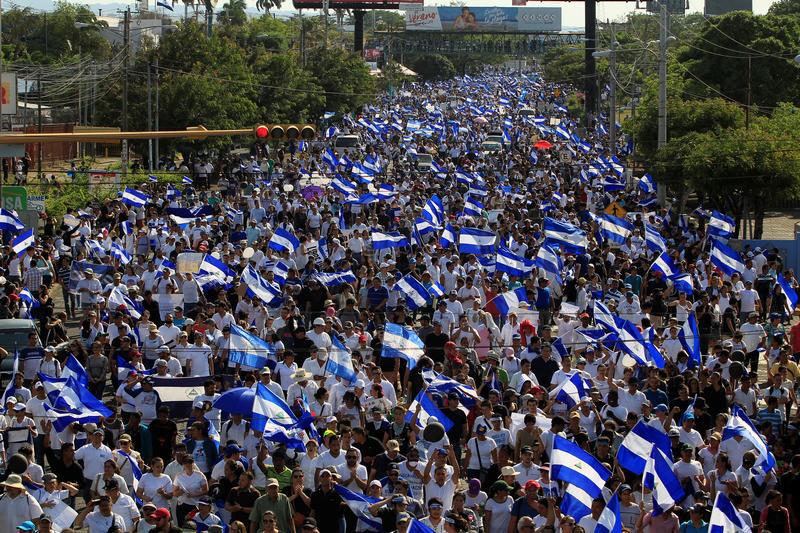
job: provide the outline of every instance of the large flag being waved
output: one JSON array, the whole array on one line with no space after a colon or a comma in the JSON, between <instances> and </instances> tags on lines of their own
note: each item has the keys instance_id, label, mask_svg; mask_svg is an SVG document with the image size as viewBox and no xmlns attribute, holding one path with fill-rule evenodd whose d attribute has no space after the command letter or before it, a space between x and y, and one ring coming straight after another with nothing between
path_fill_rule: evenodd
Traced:
<instances>
[{"instance_id":1,"label":"large flag being waved","mask_svg":"<svg viewBox=\"0 0 800 533\"><path fill-rule=\"evenodd\" d=\"M293 253L298 248L300 244L299 240L293 234L287 230L279 227L275 231L269 241L268 247L276 251Z\"/></svg>"},{"instance_id":2,"label":"large flag being waved","mask_svg":"<svg viewBox=\"0 0 800 533\"><path fill-rule=\"evenodd\" d=\"M727 276L731 276L735 272L741 273L744 272L745 267L738 252L733 250L719 241L712 238L711 263Z\"/></svg>"},{"instance_id":3,"label":"large flag being waved","mask_svg":"<svg viewBox=\"0 0 800 533\"><path fill-rule=\"evenodd\" d=\"M496 235L495 232L466 227L461 229L458 240L459 244L459 252L463 254L472 254L481 255L494 254L495 248Z\"/></svg>"},{"instance_id":4,"label":"large flag being waved","mask_svg":"<svg viewBox=\"0 0 800 533\"><path fill-rule=\"evenodd\" d=\"M653 499L653 516L659 516L685 497L685 493L680 482L674 472L672 462L658 447L654 446L645 467L643 482L644 486L652 491Z\"/></svg>"},{"instance_id":5,"label":"large flag being waved","mask_svg":"<svg viewBox=\"0 0 800 533\"><path fill-rule=\"evenodd\" d=\"M761 434L755 427L743 409L736 404L731 407L731 414L723 431L722 438L722 442L737 436L741 436L749 441L755 446L757 452L756 466L761 466L765 472L774 468L776 463L775 457L768 449L765 441Z\"/></svg>"},{"instance_id":6,"label":"large flag being waved","mask_svg":"<svg viewBox=\"0 0 800 533\"><path fill-rule=\"evenodd\" d=\"M229 366L235 366L239 365L241 369L249 371L260 370L265 367L270 367L272 370L276 366L275 351L266 341L248 332L235 324L232 324L228 344L228 354Z\"/></svg>"},{"instance_id":7,"label":"large flag being waved","mask_svg":"<svg viewBox=\"0 0 800 533\"><path fill-rule=\"evenodd\" d=\"M484 309L491 314L497 314L503 316L507 315L509 312L518 310L522 302L528 303L527 293L524 287L520 287L514 290L502 293L491 300L485 305Z\"/></svg>"},{"instance_id":8,"label":"large flag being waved","mask_svg":"<svg viewBox=\"0 0 800 533\"><path fill-rule=\"evenodd\" d=\"M552 479L568 483L561 505L561 509L564 514L568 514L577 520L591 513L592 501L601 495L605 482L611 477L611 472L606 468L595 458L576 444L556 434L553 441L553 451L550 458Z\"/></svg>"},{"instance_id":9,"label":"large flag being waved","mask_svg":"<svg viewBox=\"0 0 800 533\"><path fill-rule=\"evenodd\" d=\"M777 275L777 282L781 287L786 297L786 312L791 317L797 307L800 298L796 291L789 283L780 272Z\"/></svg>"},{"instance_id":10,"label":"large flag being waved","mask_svg":"<svg viewBox=\"0 0 800 533\"><path fill-rule=\"evenodd\" d=\"M571 224L548 217L545 217L543 227L546 238L556 243L562 250L573 253L585 253L588 242L586 232Z\"/></svg>"},{"instance_id":11,"label":"large flag being waved","mask_svg":"<svg viewBox=\"0 0 800 533\"><path fill-rule=\"evenodd\" d=\"M671 444L666 434L640 420L628 433L621 444L617 454L617 460L620 466L636 474L642 474L649 459L653 448L658 447L665 455L671 453Z\"/></svg>"},{"instance_id":12,"label":"large flag being waved","mask_svg":"<svg viewBox=\"0 0 800 533\"><path fill-rule=\"evenodd\" d=\"M412 330L396 324L387 324L385 328L382 352L382 357L406 359L409 370L413 369L425 350L424 344L417 334Z\"/></svg>"},{"instance_id":13,"label":"large flag being waved","mask_svg":"<svg viewBox=\"0 0 800 533\"><path fill-rule=\"evenodd\" d=\"M550 392L550 397L562 403L566 404L567 408L571 409L587 396L583 380L581 374L576 370L569 378L560 384Z\"/></svg>"},{"instance_id":14,"label":"large flag being waved","mask_svg":"<svg viewBox=\"0 0 800 533\"><path fill-rule=\"evenodd\" d=\"M745 524L741 517L739 512L726 495L724 491L718 491L714 504L709 522L709 533L750 533L751 529Z\"/></svg>"},{"instance_id":15,"label":"large flag being waved","mask_svg":"<svg viewBox=\"0 0 800 533\"><path fill-rule=\"evenodd\" d=\"M297 419L286 402L261 383L258 383L253 407L252 422L252 429L258 431L264 431L268 420L285 427L292 427L297 423Z\"/></svg>"},{"instance_id":16,"label":"large flag being waved","mask_svg":"<svg viewBox=\"0 0 800 533\"><path fill-rule=\"evenodd\" d=\"M618 493L615 492L608 502L599 519L595 528L595 533L622 533L622 523L620 511L620 503Z\"/></svg>"},{"instance_id":17,"label":"large flag being waved","mask_svg":"<svg viewBox=\"0 0 800 533\"><path fill-rule=\"evenodd\" d=\"M328 357L325 368L326 371L351 383L355 382L357 378L353 365L349 348L345 347L335 336L331 336L332 345L328 350Z\"/></svg>"}]
</instances>

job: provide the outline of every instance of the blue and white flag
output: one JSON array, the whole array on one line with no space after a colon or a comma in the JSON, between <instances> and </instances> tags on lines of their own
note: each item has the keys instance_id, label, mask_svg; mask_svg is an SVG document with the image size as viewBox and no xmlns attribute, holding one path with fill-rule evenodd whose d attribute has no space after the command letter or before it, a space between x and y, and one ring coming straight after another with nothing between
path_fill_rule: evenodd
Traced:
<instances>
[{"instance_id":1,"label":"blue and white flag","mask_svg":"<svg viewBox=\"0 0 800 533\"><path fill-rule=\"evenodd\" d=\"M445 219L445 211L441 200L437 195L433 195L426 203L421 214L422 218L431 222L435 226L441 226Z\"/></svg>"},{"instance_id":2,"label":"blue and white flag","mask_svg":"<svg viewBox=\"0 0 800 533\"><path fill-rule=\"evenodd\" d=\"M285 229L278 227L273 234L268 244L268 247L276 251L294 253L300 244L299 240L292 233Z\"/></svg>"},{"instance_id":3,"label":"blue and white flag","mask_svg":"<svg viewBox=\"0 0 800 533\"><path fill-rule=\"evenodd\" d=\"M116 355L116 361L118 369L118 374L121 376L126 376L130 371L134 371L141 375L146 376L156 374L157 372L156 367L148 370L140 370L135 367L126 359L120 355ZM124 370L124 372L120 371Z\"/></svg>"},{"instance_id":4,"label":"blue and white flag","mask_svg":"<svg viewBox=\"0 0 800 533\"><path fill-rule=\"evenodd\" d=\"M376 231L372 233L373 250L380 250L394 248L408 247L410 244L407 238L399 232L378 232Z\"/></svg>"},{"instance_id":5,"label":"blue and white flag","mask_svg":"<svg viewBox=\"0 0 800 533\"><path fill-rule=\"evenodd\" d=\"M587 396L583 380L580 373L576 371L571 375L569 379L565 380L549 393L549 397L566 405L567 409L571 409Z\"/></svg>"},{"instance_id":6,"label":"blue and white flag","mask_svg":"<svg viewBox=\"0 0 800 533\"><path fill-rule=\"evenodd\" d=\"M434 225L429 221L425 219L421 218L416 218L414 226L414 230L418 233L420 237L429 234L434 233L441 229L440 227Z\"/></svg>"},{"instance_id":7,"label":"blue and white flag","mask_svg":"<svg viewBox=\"0 0 800 533\"><path fill-rule=\"evenodd\" d=\"M616 244L621 245L625 244L626 240L632 233L633 229L633 225L625 219L606 214L603 214L599 219L601 233L605 239Z\"/></svg>"},{"instance_id":8,"label":"blue and white flag","mask_svg":"<svg viewBox=\"0 0 800 533\"><path fill-rule=\"evenodd\" d=\"M474 198L468 196L465 201L464 205L463 214L472 216L479 217L483 214L484 205L481 202Z\"/></svg>"},{"instance_id":9,"label":"blue and white flag","mask_svg":"<svg viewBox=\"0 0 800 533\"><path fill-rule=\"evenodd\" d=\"M123 193L121 199L122 203L134 207L144 207L149 200L150 200L149 196L142 192L135 189L126 188Z\"/></svg>"},{"instance_id":10,"label":"blue and white flag","mask_svg":"<svg viewBox=\"0 0 800 533\"><path fill-rule=\"evenodd\" d=\"M275 281L281 286L285 285L289 270L289 264L283 261L278 261L273 268L273 272Z\"/></svg>"},{"instance_id":11,"label":"blue and white flag","mask_svg":"<svg viewBox=\"0 0 800 533\"><path fill-rule=\"evenodd\" d=\"M564 251L581 254L585 253L588 242L586 232L568 223L559 221L549 217L545 217L543 227L546 238L557 244Z\"/></svg>"},{"instance_id":12,"label":"blue and white flag","mask_svg":"<svg viewBox=\"0 0 800 533\"><path fill-rule=\"evenodd\" d=\"M62 431L70 424L76 421L84 422L98 422L101 417L109 417L113 413L85 387L80 385L74 378L58 379L39 373L39 378L43 384L46 392L50 409L57 419L52 423L57 431Z\"/></svg>"},{"instance_id":13,"label":"blue and white flag","mask_svg":"<svg viewBox=\"0 0 800 533\"><path fill-rule=\"evenodd\" d=\"M131 467L132 475L132 485L130 488L130 493L137 505L143 505L142 500L136 495L139 485L139 483L143 475L137 460L131 457L126 453L120 449L116 449L115 452L127 460ZM213 428L213 424L210 424L211 428Z\"/></svg>"},{"instance_id":14,"label":"blue and white flag","mask_svg":"<svg viewBox=\"0 0 800 533\"><path fill-rule=\"evenodd\" d=\"M116 242L112 242L110 252L111 256L115 259L118 260L121 265L125 265L129 264L132 260L131 255L127 251L120 243Z\"/></svg>"},{"instance_id":15,"label":"blue and white flag","mask_svg":"<svg viewBox=\"0 0 800 533\"><path fill-rule=\"evenodd\" d=\"M678 273L678 269L675 266L669 254L665 251L658 256L653 262L650 269L656 271L661 272L665 277L670 278Z\"/></svg>"},{"instance_id":16,"label":"blue and white flag","mask_svg":"<svg viewBox=\"0 0 800 533\"><path fill-rule=\"evenodd\" d=\"M617 460L620 466L635 474L642 474L650 457L654 447L658 448L665 454L671 454L671 444L668 436L657 428L650 426L640 419L623 440L617 453Z\"/></svg>"},{"instance_id":17,"label":"blue and white flag","mask_svg":"<svg viewBox=\"0 0 800 533\"><path fill-rule=\"evenodd\" d=\"M728 247L718 240L712 238L712 246L710 255L711 263L726 275L729 276L736 272L740 273L744 272L745 267L740 257L739 253Z\"/></svg>"},{"instance_id":18,"label":"blue and white flag","mask_svg":"<svg viewBox=\"0 0 800 533\"><path fill-rule=\"evenodd\" d=\"M323 285L329 287L337 286L346 283L354 283L357 279L350 269L346 271L340 271L333 273L317 273L313 276L320 281Z\"/></svg>"},{"instance_id":19,"label":"blue and white flag","mask_svg":"<svg viewBox=\"0 0 800 533\"><path fill-rule=\"evenodd\" d=\"M689 296L693 295L694 289L693 282L691 274L686 273L680 273L675 275L670 278L673 283L676 293L685 293Z\"/></svg>"},{"instance_id":20,"label":"blue and white flag","mask_svg":"<svg viewBox=\"0 0 800 533\"><path fill-rule=\"evenodd\" d=\"M329 147L323 153L322 159L324 163L325 163L329 166L331 170L335 170L339 166L340 162L336 156L333 150Z\"/></svg>"},{"instance_id":21,"label":"blue and white flag","mask_svg":"<svg viewBox=\"0 0 800 533\"><path fill-rule=\"evenodd\" d=\"M382 352L381 356L388 358L399 358L407 361L407 365L409 370L413 369L425 351L425 347L423 342L415 332L402 326L395 324L387 324L385 328Z\"/></svg>"},{"instance_id":22,"label":"blue and white flag","mask_svg":"<svg viewBox=\"0 0 800 533\"><path fill-rule=\"evenodd\" d=\"M599 518L595 527L595 533L622 533L622 523L620 511L620 503L618 494L616 491L607 503L605 508Z\"/></svg>"},{"instance_id":23,"label":"blue and white flag","mask_svg":"<svg viewBox=\"0 0 800 533\"><path fill-rule=\"evenodd\" d=\"M282 303L282 293L279 286L275 286L268 281L261 277L252 265L248 265L243 271L240 277L241 282L247 287L247 292L249 296L259 298L266 306L274 306Z\"/></svg>"},{"instance_id":24,"label":"blue and white flag","mask_svg":"<svg viewBox=\"0 0 800 533\"><path fill-rule=\"evenodd\" d=\"M496 234L491 231L482 230L474 228L465 227L460 230L458 241L459 245L459 252L463 254L468 254L483 255L494 254L495 250L495 246Z\"/></svg>"},{"instance_id":25,"label":"blue and white flag","mask_svg":"<svg viewBox=\"0 0 800 533\"><path fill-rule=\"evenodd\" d=\"M735 231L735 222L733 218L714 210L711 215L710 219L707 224L708 234L726 240L732 236Z\"/></svg>"},{"instance_id":26,"label":"blue and white flag","mask_svg":"<svg viewBox=\"0 0 800 533\"><path fill-rule=\"evenodd\" d=\"M353 183L347 180L337 173L330 182L330 186L337 191L346 196L352 196L356 195L357 186Z\"/></svg>"},{"instance_id":27,"label":"blue and white flag","mask_svg":"<svg viewBox=\"0 0 800 533\"><path fill-rule=\"evenodd\" d=\"M32 229L30 229L20 234L20 235L13 239L12 244L12 250L19 255L20 255L24 252L29 248L35 246L35 238L34 233Z\"/></svg>"},{"instance_id":28,"label":"blue and white flag","mask_svg":"<svg viewBox=\"0 0 800 533\"><path fill-rule=\"evenodd\" d=\"M203 259L200 265L199 272L208 274L216 277L226 282L232 281L236 274L224 263L210 254L206 254ZM175 270L175 266L171 264L168 268Z\"/></svg>"},{"instance_id":29,"label":"blue and white flag","mask_svg":"<svg viewBox=\"0 0 800 533\"><path fill-rule=\"evenodd\" d=\"M444 426L446 432L453 428L453 423L439 408L431 398L426 389L422 389L418 394L406 412L405 421L410 423L416 410L417 404L422 408L417 416L416 425L421 428L425 428L432 417Z\"/></svg>"},{"instance_id":30,"label":"blue and white flag","mask_svg":"<svg viewBox=\"0 0 800 533\"><path fill-rule=\"evenodd\" d=\"M576 444L556 434L553 439L553 448L550 460L552 479L568 483L561 505L562 512L569 515L578 520L591 513L592 501L601 495L606 481L610 478L611 474L598 460Z\"/></svg>"},{"instance_id":31,"label":"blue and white flag","mask_svg":"<svg viewBox=\"0 0 800 533\"><path fill-rule=\"evenodd\" d=\"M282 444L288 449L293 449L303 454L307 451L305 444L303 431L298 428L288 429L278 424L267 421L263 433L263 440L268 442Z\"/></svg>"},{"instance_id":32,"label":"blue and white flag","mask_svg":"<svg viewBox=\"0 0 800 533\"><path fill-rule=\"evenodd\" d=\"M133 232L133 225L131 222L127 221L123 221L120 225L121 230L124 236L125 235L131 235Z\"/></svg>"},{"instance_id":33,"label":"blue and white flag","mask_svg":"<svg viewBox=\"0 0 800 533\"><path fill-rule=\"evenodd\" d=\"M193 179L188 176L183 175L181 180L182 184L190 185L193 184Z\"/></svg>"},{"instance_id":34,"label":"blue and white flag","mask_svg":"<svg viewBox=\"0 0 800 533\"><path fill-rule=\"evenodd\" d=\"M410 309L415 310L425 306L431 301L431 295L423 284L409 273L396 282L395 289L399 291L403 294Z\"/></svg>"},{"instance_id":35,"label":"blue and white flag","mask_svg":"<svg viewBox=\"0 0 800 533\"><path fill-rule=\"evenodd\" d=\"M657 185L653 177L648 173L638 179L638 185L640 190L646 194L652 194L657 192Z\"/></svg>"},{"instance_id":36,"label":"blue and white flag","mask_svg":"<svg viewBox=\"0 0 800 533\"><path fill-rule=\"evenodd\" d=\"M235 324L231 324L230 329L230 334L227 346L228 350L229 366L239 365L241 369L248 371L256 371L268 367L274 369L277 363L275 355L275 350L265 341L257 336L253 335Z\"/></svg>"},{"instance_id":37,"label":"blue and white flag","mask_svg":"<svg viewBox=\"0 0 800 533\"><path fill-rule=\"evenodd\" d=\"M760 466L766 472L774 468L776 463L775 458L772 453L768 450L765 440L749 419L744 410L739 406L735 404L731 406L731 414L723 431L722 438L723 442L736 436L740 436L749 441L754 445L757 452L756 466Z\"/></svg>"},{"instance_id":38,"label":"blue and white flag","mask_svg":"<svg viewBox=\"0 0 800 533\"><path fill-rule=\"evenodd\" d=\"M156 4L157 6L170 11L174 11L174 10L171 4L170 4L165 0L157 0Z\"/></svg>"},{"instance_id":39,"label":"blue and white flag","mask_svg":"<svg viewBox=\"0 0 800 533\"><path fill-rule=\"evenodd\" d=\"M484 308L489 314L505 316L512 311L516 311L520 308L520 303L524 302L529 303L526 291L524 287L518 287L517 289L499 294L487 303Z\"/></svg>"},{"instance_id":40,"label":"blue and white flag","mask_svg":"<svg viewBox=\"0 0 800 533\"><path fill-rule=\"evenodd\" d=\"M297 423L297 419L286 402L261 383L258 382L253 407L252 422L251 429L258 431L263 431L266 425L268 420L288 428L293 426Z\"/></svg>"},{"instance_id":41,"label":"blue and white flag","mask_svg":"<svg viewBox=\"0 0 800 533\"><path fill-rule=\"evenodd\" d=\"M533 269L535 262L520 256L515 255L509 250L501 246L497 249L496 262L496 271L505 272L511 276L522 277L530 275Z\"/></svg>"},{"instance_id":42,"label":"blue and white flag","mask_svg":"<svg viewBox=\"0 0 800 533\"><path fill-rule=\"evenodd\" d=\"M335 336L331 336L332 345L328 350L328 357L325 368L325 371L341 378L351 383L355 382L357 378L353 365L349 348L345 347Z\"/></svg>"},{"instance_id":43,"label":"blue and white flag","mask_svg":"<svg viewBox=\"0 0 800 533\"><path fill-rule=\"evenodd\" d=\"M24 230L25 226L18 218L14 212L6 209L0 208L0 230L8 231L14 233Z\"/></svg>"},{"instance_id":44,"label":"blue and white flag","mask_svg":"<svg viewBox=\"0 0 800 533\"><path fill-rule=\"evenodd\" d=\"M451 224L449 222L442 231L440 236L439 243L442 248L447 248L453 245L454 242L456 242L456 237L455 232Z\"/></svg>"},{"instance_id":45,"label":"blue and white flag","mask_svg":"<svg viewBox=\"0 0 800 533\"><path fill-rule=\"evenodd\" d=\"M115 287L108 296L107 301L108 308L115 311L119 310L128 314L136 320L141 319L143 308L137 303L132 300L119 288Z\"/></svg>"},{"instance_id":46,"label":"blue and white flag","mask_svg":"<svg viewBox=\"0 0 800 533\"><path fill-rule=\"evenodd\" d=\"M786 314L791 317L797 307L798 303L800 299L796 291L789 283L779 271L777 277L777 282L781 287L786 297Z\"/></svg>"},{"instance_id":47,"label":"blue and white flag","mask_svg":"<svg viewBox=\"0 0 800 533\"><path fill-rule=\"evenodd\" d=\"M72 377L78 383L85 387L88 386L88 376L85 369L73 354L70 354L65 361L61 374L61 379L66 379Z\"/></svg>"},{"instance_id":48,"label":"blue and white flag","mask_svg":"<svg viewBox=\"0 0 800 533\"><path fill-rule=\"evenodd\" d=\"M667 251L667 243L663 236L652 226L650 224L644 223L645 235L645 240L647 248L654 252L663 253Z\"/></svg>"},{"instance_id":49,"label":"blue and white flag","mask_svg":"<svg viewBox=\"0 0 800 533\"><path fill-rule=\"evenodd\" d=\"M545 244L542 244L539 249L536 257L534 261L534 265L549 274L553 276L555 282L560 285L564 283L560 272L563 270L563 261L560 255L557 254L555 250Z\"/></svg>"},{"instance_id":50,"label":"blue and white flag","mask_svg":"<svg viewBox=\"0 0 800 533\"><path fill-rule=\"evenodd\" d=\"M684 498L685 492L673 469L673 462L662 451L654 445L645 467L643 482L644 487L652 490L653 502L652 516L657 516L665 512Z\"/></svg>"},{"instance_id":51,"label":"blue and white flag","mask_svg":"<svg viewBox=\"0 0 800 533\"><path fill-rule=\"evenodd\" d=\"M727 496L724 491L718 491L716 497L709 522L708 533L751 533L751 528L747 526L741 517L740 513Z\"/></svg>"},{"instance_id":52,"label":"blue and white flag","mask_svg":"<svg viewBox=\"0 0 800 533\"><path fill-rule=\"evenodd\" d=\"M382 525L381 519L375 517L368 511L369 507L381 500L378 498L374 498L358 493L353 492L339 484L334 484L333 488L361 523L367 527L366 531L382 531Z\"/></svg>"},{"instance_id":53,"label":"blue and white flag","mask_svg":"<svg viewBox=\"0 0 800 533\"><path fill-rule=\"evenodd\" d=\"M701 362L700 336L694 311L689 313L687 320L684 323L679 331L679 337L681 344L687 352L691 361L699 366Z\"/></svg>"}]
</instances>

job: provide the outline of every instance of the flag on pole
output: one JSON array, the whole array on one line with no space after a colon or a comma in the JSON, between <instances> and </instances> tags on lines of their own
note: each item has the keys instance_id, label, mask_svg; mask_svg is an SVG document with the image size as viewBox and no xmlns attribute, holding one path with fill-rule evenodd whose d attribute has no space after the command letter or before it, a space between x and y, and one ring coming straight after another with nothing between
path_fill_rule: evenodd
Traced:
<instances>
[{"instance_id":1,"label":"flag on pole","mask_svg":"<svg viewBox=\"0 0 800 533\"><path fill-rule=\"evenodd\" d=\"M24 252L29 248L35 246L35 237L33 231L33 229L29 229L13 239L12 244L12 250L19 255L20 255Z\"/></svg>"},{"instance_id":2,"label":"flag on pole","mask_svg":"<svg viewBox=\"0 0 800 533\"><path fill-rule=\"evenodd\" d=\"M385 328L382 352L381 356L389 358L398 358L406 360L409 370L413 369L420 358L424 354L425 348L424 343L415 332L402 326L395 324L387 324Z\"/></svg>"},{"instance_id":3,"label":"flag on pole","mask_svg":"<svg viewBox=\"0 0 800 533\"><path fill-rule=\"evenodd\" d=\"M550 458L551 470L551 478L568 483L561 505L562 512L571 516L577 520L591 513L591 508L593 500L602 494L602 490L611 473L595 458L576 444L560 436L556 435L553 440L553 450Z\"/></svg>"}]
</instances>

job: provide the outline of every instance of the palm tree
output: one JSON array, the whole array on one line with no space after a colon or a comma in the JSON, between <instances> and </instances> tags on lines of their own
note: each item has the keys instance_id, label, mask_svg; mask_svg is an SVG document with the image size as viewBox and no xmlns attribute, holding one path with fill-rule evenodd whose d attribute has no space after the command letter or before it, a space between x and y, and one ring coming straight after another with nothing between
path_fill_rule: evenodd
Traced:
<instances>
[{"instance_id":1,"label":"palm tree","mask_svg":"<svg viewBox=\"0 0 800 533\"><path fill-rule=\"evenodd\" d=\"M247 21L246 7L247 7L245 0L229 0L228 3L224 4L219 14L219 17L221 21L237 26L243 26Z\"/></svg>"},{"instance_id":2,"label":"palm tree","mask_svg":"<svg viewBox=\"0 0 800 533\"><path fill-rule=\"evenodd\" d=\"M273 8L280 9L283 0L256 0L256 8L259 10L263 10L267 12Z\"/></svg>"}]
</instances>

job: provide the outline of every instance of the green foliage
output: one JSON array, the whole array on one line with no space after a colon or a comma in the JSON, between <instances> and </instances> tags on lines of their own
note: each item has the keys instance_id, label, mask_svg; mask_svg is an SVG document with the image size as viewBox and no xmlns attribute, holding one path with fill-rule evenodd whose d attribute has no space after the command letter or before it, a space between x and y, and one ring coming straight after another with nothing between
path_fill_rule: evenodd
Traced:
<instances>
[{"instance_id":1,"label":"green foliage","mask_svg":"<svg viewBox=\"0 0 800 533\"><path fill-rule=\"evenodd\" d=\"M772 4L769 9L769 14L776 15L800 15L800 0L779 0Z\"/></svg>"},{"instance_id":2,"label":"green foliage","mask_svg":"<svg viewBox=\"0 0 800 533\"><path fill-rule=\"evenodd\" d=\"M318 50L309 56L306 68L326 93L326 106L327 111L348 112L363 105L373 98L376 86L374 78L370 75L368 67L359 55L338 48L324 50Z\"/></svg>"},{"instance_id":3,"label":"green foliage","mask_svg":"<svg viewBox=\"0 0 800 533\"><path fill-rule=\"evenodd\" d=\"M417 57L411 64L411 69L415 71L423 80L427 81L448 79L454 77L456 73L456 69L452 62L445 56L438 54L427 54Z\"/></svg>"},{"instance_id":4,"label":"green foliage","mask_svg":"<svg viewBox=\"0 0 800 533\"><path fill-rule=\"evenodd\" d=\"M552 48L545 52L542 60L544 77L549 81L564 83L572 83L579 87L584 74L584 50L564 46L562 47Z\"/></svg>"},{"instance_id":5,"label":"green foliage","mask_svg":"<svg viewBox=\"0 0 800 533\"><path fill-rule=\"evenodd\" d=\"M313 121L325 111L326 98L320 85L310 72L300 67L297 57L289 54L261 55L254 66L254 74L262 85L256 98L265 122Z\"/></svg>"}]
</instances>

